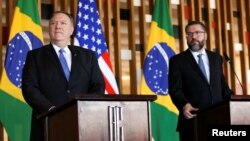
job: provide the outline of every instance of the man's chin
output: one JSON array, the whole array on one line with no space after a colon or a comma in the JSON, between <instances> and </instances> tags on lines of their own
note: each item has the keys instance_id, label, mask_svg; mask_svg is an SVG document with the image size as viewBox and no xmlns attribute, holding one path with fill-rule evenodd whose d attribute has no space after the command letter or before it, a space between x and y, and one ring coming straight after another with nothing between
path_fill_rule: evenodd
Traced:
<instances>
[{"instance_id":1,"label":"man's chin","mask_svg":"<svg viewBox=\"0 0 250 141\"><path fill-rule=\"evenodd\" d=\"M200 45L196 44L192 45L190 48L191 50L196 52L202 49L202 47Z\"/></svg>"}]
</instances>

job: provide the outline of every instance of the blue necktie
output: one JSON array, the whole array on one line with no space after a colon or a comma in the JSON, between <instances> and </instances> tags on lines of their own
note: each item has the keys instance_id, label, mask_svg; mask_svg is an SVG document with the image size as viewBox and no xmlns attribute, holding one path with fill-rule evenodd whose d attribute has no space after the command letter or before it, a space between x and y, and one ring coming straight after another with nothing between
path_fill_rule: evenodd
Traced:
<instances>
[{"instance_id":1,"label":"blue necktie","mask_svg":"<svg viewBox=\"0 0 250 141\"><path fill-rule=\"evenodd\" d=\"M63 69L65 75L67 79L68 80L69 80L70 72L65 58L63 54L63 52L66 52L62 49L60 49L59 52L59 59Z\"/></svg>"},{"instance_id":2,"label":"blue necktie","mask_svg":"<svg viewBox=\"0 0 250 141\"><path fill-rule=\"evenodd\" d=\"M198 64L206 79L207 79L208 81L207 76L204 64L202 57L203 54L199 54L198 57Z\"/></svg>"}]
</instances>

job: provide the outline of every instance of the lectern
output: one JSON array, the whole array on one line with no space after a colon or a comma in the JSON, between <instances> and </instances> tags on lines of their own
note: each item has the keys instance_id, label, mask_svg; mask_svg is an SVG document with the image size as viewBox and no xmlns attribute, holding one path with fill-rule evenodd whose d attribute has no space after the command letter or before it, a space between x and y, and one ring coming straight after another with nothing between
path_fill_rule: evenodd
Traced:
<instances>
[{"instance_id":1,"label":"lectern","mask_svg":"<svg viewBox=\"0 0 250 141\"><path fill-rule=\"evenodd\" d=\"M63 105L56 108L49 112L44 114L45 120L45 140L50 141L151 141L150 109L150 102L156 99L156 95L91 95L79 95L75 97L71 100Z\"/></svg>"},{"instance_id":2,"label":"lectern","mask_svg":"<svg viewBox=\"0 0 250 141\"><path fill-rule=\"evenodd\" d=\"M221 125L223 126L226 125L250 125L250 97L248 96L232 96L230 100L229 101L225 101L221 103L212 106L199 112L193 121L194 125L195 141L208 141L209 132L209 128Z\"/></svg>"}]
</instances>

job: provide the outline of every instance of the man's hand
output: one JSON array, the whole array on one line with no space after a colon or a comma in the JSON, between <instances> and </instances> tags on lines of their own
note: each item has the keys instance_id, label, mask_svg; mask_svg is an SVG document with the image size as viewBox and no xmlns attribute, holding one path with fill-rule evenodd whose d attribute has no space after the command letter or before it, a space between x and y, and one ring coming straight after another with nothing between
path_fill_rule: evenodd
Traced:
<instances>
[{"instance_id":1,"label":"man's hand","mask_svg":"<svg viewBox=\"0 0 250 141\"><path fill-rule=\"evenodd\" d=\"M196 116L198 114L194 114L198 111L198 108L194 108L190 103L187 103L183 108L183 114L185 118L190 119Z\"/></svg>"}]
</instances>

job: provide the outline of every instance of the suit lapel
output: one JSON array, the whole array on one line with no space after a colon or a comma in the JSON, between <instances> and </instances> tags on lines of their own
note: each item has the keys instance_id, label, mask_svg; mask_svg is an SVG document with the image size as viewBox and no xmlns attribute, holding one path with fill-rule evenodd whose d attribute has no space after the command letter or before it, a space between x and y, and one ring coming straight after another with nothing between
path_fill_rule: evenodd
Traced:
<instances>
[{"instance_id":1,"label":"suit lapel","mask_svg":"<svg viewBox=\"0 0 250 141\"><path fill-rule=\"evenodd\" d=\"M216 65L215 61L216 63L216 59L215 56L213 56L211 52L206 51L208 57L209 63L210 78L210 83L214 81L212 80L216 73L219 73L217 72L216 71L216 67L217 69Z\"/></svg>"},{"instance_id":2,"label":"suit lapel","mask_svg":"<svg viewBox=\"0 0 250 141\"><path fill-rule=\"evenodd\" d=\"M75 69L77 69L77 65L79 65L77 62L79 61L77 60L79 56L77 55L79 54L77 50L76 50L74 46L70 45L68 46L71 52L72 56L72 62L71 67L70 76L69 83L73 81L70 81L70 80L74 80L75 77L78 77L74 75L78 73L76 73L74 72L78 70Z\"/></svg>"},{"instance_id":3,"label":"suit lapel","mask_svg":"<svg viewBox=\"0 0 250 141\"><path fill-rule=\"evenodd\" d=\"M185 52L187 57L186 58L187 60L191 65L199 76L202 77L203 80L204 78L204 82L205 80L208 84L208 82L206 78L203 74L196 61L194 57L191 52L187 49Z\"/></svg>"}]
</instances>

